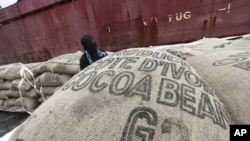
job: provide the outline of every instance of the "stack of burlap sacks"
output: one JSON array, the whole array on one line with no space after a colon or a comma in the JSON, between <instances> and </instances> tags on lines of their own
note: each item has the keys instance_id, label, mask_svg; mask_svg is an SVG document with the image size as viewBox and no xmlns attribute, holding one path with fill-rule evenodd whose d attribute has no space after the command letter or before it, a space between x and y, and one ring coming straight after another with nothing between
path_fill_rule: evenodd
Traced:
<instances>
[{"instance_id":1,"label":"stack of burlap sacks","mask_svg":"<svg viewBox=\"0 0 250 141\"><path fill-rule=\"evenodd\" d=\"M165 51L169 52L187 61L190 65L194 67L199 74L209 83L216 92L218 96L228 108L230 114L236 124L250 124L250 99L249 95L250 89L250 35L243 35L243 36L224 38L221 39L217 38L212 38L202 39L191 43L185 44L179 44L171 46L159 47L158 46L158 50Z\"/></svg>"},{"instance_id":2,"label":"stack of burlap sacks","mask_svg":"<svg viewBox=\"0 0 250 141\"><path fill-rule=\"evenodd\" d=\"M213 90L209 85L202 77L198 75L194 68L183 60L175 56L163 51L157 51L147 48L135 48L120 51L106 57L92 64L74 76L59 89L51 98L47 100L38 108L34 112L14 133L11 137L11 141L21 140L30 141L60 140L69 141L115 141L119 140L124 141L139 141L143 140L158 141L162 141L167 140L172 141L179 140L188 141L217 140L229 141L229 126L232 122L225 105L221 101Z\"/></svg>"},{"instance_id":3,"label":"stack of burlap sacks","mask_svg":"<svg viewBox=\"0 0 250 141\"><path fill-rule=\"evenodd\" d=\"M238 36L229 38L206 38L195 41L190 43L177 44L171 45L157 46L153 46L150 48L161 51L166 51L170 53L179 57L184 60L193 56L202 55L205 53L218 52L218 51L235 50L244 50L248 48L249 50L250 35L246 35L242 36Z\"/></svg>"},{"instance_id":4,"label":"stack of burlap sacks","mask_svg":"<svg viewBox=\"0 0 250 141\"><path fill-rule=\"evenodd\" d=\"M149 140L160 141L167 140L171 141L180 140L189 141L222 140L229 141L229 124L250 124L249 100L249 72L250 60L249 39L246 35L243 38L232 40L212 38L208 39L204 39L188 44L184 44L147 48L137 48L124 50L117 52L94 63L74 76L61 87L51 98L47 100L15 131L10 140L27 140L32 141L55 140L63 140L68 141L75 140L98 141L96 140L109 141L115 140L128 141L134 141Z\"/></svg>"},{"instance_id":5,"label":"stack of burlap sacks","mask_svg":"<svg viewBox=\"0 0 250 141\"><path fill-rule=\"evenodd\" d=\"M78 51L77 53L67 54L56 57L44 62L25 64L17 63L1 66L0 67L0 110L11 111L17 111L32 112L43 102L53 95L56 90L57 90L67 81L75 74L79 72L80 68L79 67L79 59L82 53ZM20 73L23 72L23 74Z\"/></svg>"},{"instance_id":6,"label":"stack of burlap sacks","mask_svg":"<svg viewBox=\"0 0 250 141\"><path fill-rule=\"evenodd\" d=\"M250 124L250 99L249 95L250 89L250 40L249 36L245 36L242 38L234 40L230 40L222 44L219 44L212 49L205 52L204 54L195 56L187 59L187 62L193 66L196 70L213 88L228 108L229 113L236 124Z\"/></svg>"}]
</instances>

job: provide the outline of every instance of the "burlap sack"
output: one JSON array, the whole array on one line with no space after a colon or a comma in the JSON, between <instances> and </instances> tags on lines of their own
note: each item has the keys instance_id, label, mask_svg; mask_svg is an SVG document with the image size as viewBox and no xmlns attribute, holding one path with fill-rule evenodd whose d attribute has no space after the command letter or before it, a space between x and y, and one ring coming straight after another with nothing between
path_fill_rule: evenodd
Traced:
<instances>
[{"instance_id":1,"label":"burlap sack","mask_svg":"<svg viewBox=\"0 0 250 141\"><path fill-rule=\"evenodd\" d=\"M11 80L10 87L8 88L12 89L19 90L19 86L20 82L21 84L20 89L26 91L30 90L32 87L33 86L29 83L27 82L29 81L24 81L21 83L21 79L16 79L12 81ZM31 83L35 83L33 82L31 81Z\"/></svg>"},{"instance_id":2,"label":"burlap sack","mask_svg":"<svg viewBox=\"0 0 250 141\"><path fill-rule=\"evenodd\" d=\"M182 60L172 55L148 49L128 49L104 58L94 63L76 75L51 97L40 106L13 135L11 140L40 141L50 140L67 141L115 141L119 140L123 141L130 140L136 141L147 140L161 141L168 140L188 140L192 141L213 140L229 140L229 128L230 118L225 108L215 94L212 89L195 71L192 67Z\"/></svg>"},{"instance_id":3,"label":"burlap sack","mask_svg":"<svg viewBox=\"0 0 250 141\"><path fill-rule=\"evenodd\" d=\"M79 60L82 55L83 52L82 51L78 51L74 53L72 53L64 54L53 58L48 60L48 62L59 62L61 61L65 63L78 63L79 65Z\"/></svg>"},{"instance_id":4,"label":"burlap sack","mask_svg":"<svg viewBox=\"0 0 250 141\"><path fill-rule=\"evenodd\" d=\"M170 53L173 55L177 56L182 59L185 60L190 57L203 54L203 53L210 52L224 48L226 45L231 44L232 41L226 39L214 38L205 38L193 42L187 43L182 43L170 45L155 46L149 47L154 50L165 51Z\"/></svg>"},{"instance_id":5,"label":"burlap sack","mask_svg":"<svg viewBox=\"0 0 250 141\"><path fill-rule=\"evenodd\" d=\"M55 86L62 85L69 80L72 76L68 74L53 73L51 72L45 72L39 76L35 79L35 83L36 85L49 86Z\"/></svg>"},{"instance_id":6,"label":"burlap sack","mask_svg":"<svg viewBox=\"0 0 250 141\"><path fill-rule=\"evenodd\" d=\"M6 70L8 68L9 64L7 65L1 65L0 68L0 79L2 83L5 79L4 78L5 69Z\"/></svg>"},{"instance_id":7,"label":"burlap sack","mask_svg":"<svg viewBox=\"0 0 250 141\"><path fill-rule=\"evenodd\" d=\"M199 41L193 42L195 43L189 43L195 45L191 46L188 44L183 46L188 48L192 48L194 50L198 50L204 52L204 53L209 52L219 51L228 50L240 50L244 49L244 50L248 49L249 51L250 47L250 41L249 36L237 36L239 37L223 38L222 39L216 38L211 38L203 39Z\"/></svg>"},{"instance_id":8,"label":"burlap sack","mask_svg":"<svg viewBox=\"0 0 250 141\"><path fill-rule=\"evenodd\" d=\"M1 111L14 112L24 112L20 110L20 107L15 107L15 104L13 107L9 107L7 108L4 106L0 106Z\"/></svg>"},{"instance_id":9,"label":"burlap sack","mask_svg":"<svg viewBox=\"0 0 250 141\"><path fill-rule=\"evenodd\" d=\"M8 98L10 99L6 99L4 102L4 108L7 108L5 109L10 108L15 106L15 104L16 98Z\"/></svg>"},{"instance_id":10,"label":"burlap sack","mask_svg":"<svg viewBox=\"0 0 250 141\"><path fill-rule=\"evenodd\" d=\"M54 91L55 94L58 90L60 90L62 86L57 86L55 90Z\"/></svg>"},{"instance_id":11,"label":"burlap sack","mask_svg":"<svg viewBox=\"0 0 250 141\"><path fill-rule=\"evenodd\" d=\"M0 98L0 106L3 106L4 105L4 101L6 100Z\"/></svg>"},{"instance_id":12,"label":"burlap sack","mask_svg":"<svg viewBox=\"0 0 250 141\"><path fill-rule=\"evenodd\" d=\"M242 50L242 49L246 50L250 50L250 39L248 38L243 37L235 40L233 40L231 41L230 44L225 45L225 49L228 50L226 49L231 50L233 50L231 49L236 50Z\"/></svg>"},{"instance_id":13,"label":"burlap sack","mask_svg":"<svg viewBox=\"0 0 250 141\"><path fill-rule=\"evenodd\" d=\"M205 53L207 52L211 52L216 50L223 49L226 45L231 43L231 41L230 40L215 38L204 38L206 39L202 39L198 41L195 42L197 43L192 46L186 46L193 49L194 50L200 51Z\"/></svg>"},{"instance_id":14,"label":"burlap sack","mask_svg":"<svg viewBox=\"0 0 250 141\"><path fill-rule=\"evenodd\" d=\"M47 61L40 64L40 66L33 70L35 71L46 72L61 73L66 74L70 74L72 75L78 73L80 70L79 64L79 60L82 54L82 52L77 52L75 53L62 55L51 59Z\"/></svg>"},{"instance_id":15,"label":"burlap sack","mask_svg":"<svg viewBox=\"0 0 250 141\"><path fill-rule=\"evenodd\" d=\"M19 73L21 66L21 65L17 63L12 63L14 64L4 65L6 66L1 66L0 71L0 78L9 80L13 80L19 78L20 78L20 73Z\"/></svg>"},{"instance_id":16,"label":"burlap sack","mask_svg":"<svg viewBox=\"0 0 250 141\"><path fill-rule=\"evenodd\" d=\"M4 81L0 82L0 90L6 90L10 88L11 81Z\"/></svg>"},{"instance_id":17,"label":"burlap sack","mask_svg":"<svg viewBox=\"0 0 250 141\"><path fill-rule=\"evenodd\" d=\"M115 52L107 51L106 52L108 56L113 54Z\"/></svg>"},{"instance_id":18,"label":"burlap sack","mask_svg":"<svg viewBox=\"0 0 250 141\"><path fill-rule=\"evenodd\" d=\"M29 111L34 111L39 104L38 99L27 97L22 97L23 101L23 103L21 102L21 98L20 97L16 99L15 104L16 107L20 107L20 109L23 105L25 109Z\"/></svg>"},{"instance_id":19,"label":"burlap sack","mask_svg":"<svg viewBox=\"0 0 250 141\"><path fill-rule=\"evenodd\" d=\"M40 97L38 100L38 102L42 103L46 101L47 100L53 95L46 95L44 96L45 100L45 101L44 101L43 97Z\"/></svg>"},{"instance_id":20,"label":"burlap sack","mask_svg":"<svg viewBox=\"0 0 250 141\"><path fill-rule=\"evenodd\" d=\"M166 51L173 55L174 55L184 60L185 60L190 57L203 54L205 52L198 51L191 48L184 47L182 48L173 48L165 50Z\"/></svg>"},{"instance_id":21,"label":"burlap sack","mask_svg":"<svg viewBox=\"0 0 250 141\"><path fill-rule=\"evenodd\" d=\"M15 63L6 65L0 67L0 78L3 79L10 80L19 79L21 78L20 71L21 70L23 66L19 63ZM24 65L26 68L31 70L31 69L36 67L41 63L29 63ZM24 73L26 74L26 78L28 79L32 79L32 76L28 73ZM36 76L37 74L37 72L36 71L32 71L33 75Z\"/></svg>"},{"instance_id":22,"label":"burlap sack","mask_svg":"<svg viewBox=\"0 0 250 141\"><path fill-rule=\"evenodd\" d=\"M42 93L44 96L45 100L44 100L42 96L39 97L38 102L40 102L41 103L48 99L62 87L63 86L46 86L44 87L43 85L42 89Z\"/></svg>"},{"instance_id":23,"label":"burlap sack","mask_svg":"<svg viewBox=\"0 0 250 141\"><path fill-rule=\"evenodd\" d=\"M170 53L179 57L184 60L185 60L190 57L191 57L205 53L217 51L230 50L235 50L250 49L250 40L249 38L239 37L238 38L232 39L226 39L212 38L202 39L194 42L183 44L176 44L177 47L165 49L164 48L161 50L165 50Z\"/></svg>"},{"instance_id":24,"label":"burlap sack","mask_svg":"<svg viewBox=\"0 0 250 141\"><path fill-rule=\"evenodd\" d=\"M190 63L205 80L209 82L219 97L223 100L224 104L228 107L228 110L231 116L237 124L250 124L250 99L249 95L250 89L250 50L227 50L229 51L224 51L209 53L203 55L197 56L187 59L188 63Z\"/></svg>"},{"instance_id":25,"label":"burlap sack","mask_svg":"<svg viewBox=\"0 0 250 141\"><path fill-rule=\"evenodd\" d=\"M53 94L55 90L58 86L37 86L40 87L39 90L41 88L43 96L44 95L52 95Z\"/></svg>"},{"instance_id":26,"label":"burlap sack","mask_svg":"<svg viewBox=\"0 0 250 141\"><path fill-rule=\"evenodd\" d=\"M26 97L35 98L39 96L39 93L36 92L35 89L31 89L28 91L21 91L21 95ZM16 98L20 97L20 91L19 90L15 90L9 89L11 90L7 90L5 94L6 97L12 97Z\"/></svg>"},{"instance_id":27,"label":"burlap sack","mask_svg":"<svg viewBox=\"0 0 250 141\"><path fill-rule=\"evenodd\" d=\"M6 92L9 90L0 90L0 99L7 99L9 97L6 96Z\"/></svg>"},{"instance_id":28,"label":"burlap sack","mask_svg":"<svg viewBox=\"0 0 250 141\"><path fill-rule=\"evenodd\" d=\"M32 98L36 98L40 96L41 95L37 92L38 90L39 89L35 90L33 87L31 90L27 91L22 91L23 96Z\"/></svg>"},{"instance_id":29,"label":"burlap sack","mask_svg":"<svg viewBox=\"0 0 250 141\"><path fill-rule=\"evenodd\" d=\"M4 96L8 97L9 98L14 98L12 97L16 98L20 96L20 94L18 90L14 90L8 89L10 90L6 90L4 94Z\"/></svg>"}]
</instances>

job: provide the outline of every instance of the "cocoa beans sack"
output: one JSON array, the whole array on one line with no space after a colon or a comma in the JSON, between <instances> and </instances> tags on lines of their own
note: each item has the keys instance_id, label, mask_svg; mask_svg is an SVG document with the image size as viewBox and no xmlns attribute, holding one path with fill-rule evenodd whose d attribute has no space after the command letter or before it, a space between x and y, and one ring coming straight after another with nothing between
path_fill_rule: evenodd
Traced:
<instances>
[{"instance_id":1,"label":"cocoa beans sack","mask_svg":"<svg viewBox=\"0 0 250 141\"><path fill-rule=\"evenodd\" d=\"M15 104L13 107L9 107L7 108L4 106L0 106L1 111L6 111L17 112L21 112L23 111L19 108L21 107L15 107Z\"/></svg>"},{"instance_id":2,"label":"cocoa beans sack","mask_svg":"<svg viewBox=\"0 0 250 141\"><path fill-rule=\"evenodd\" d=\"M229 50L249 50L250 48L250 39L242 37L243 38L240 38L232 40L228 40L228 42L226 43L221 44L214 47L215 49L220 50L218 49Z\"/></svg>"},{"instance_id":3,"label":"cocoa beans sack","mask_svg":"<svg viewBox=\"0 0 250 141\"><path fill-rule=\"evenodd\" d=\"M44 72L44 73L37 77L35 81L35 84L37 85L48 86L52 86L50 85L55 86L62 85L72 77L71 75L67 74L54 73L50 72Z\"/></svg>"},{"instance_id":4,"label":"cocoa beans sack","mask_svg":"<svg viewBox=\"0 0 250 141\"><path fill-rule=\"evenodd\" d=\"M230 114L234 121L238 124L250 124L250 113L249 109L250 105L249 101L250 101L249 95L250 89L250 50L228 50L224 51L209 53L202 55L189 58L187 60L197 71L213 88L216 92L218 96L224 103L228 108Z\"/></svg>"},{"instance_id":5,"label":"cocoa beans sack","mask_svg":"<svg viewBox=\"0 0 250 141\"><path fill-rule=\"evenodd\" d=\"M176 44L177 47L165 49L167 51L174 55L175 55L185 60L190 57L203 54L204 53L217 51L230 50L235 50L250 49L250 40L249 38L239 37L236 39L229 39L231 40L226 39L212 38L203 39L193 42L185 44ZM164 49L163 47L162 51Z\"/></svg>"},{"instance_id":6,"label":"cocoa beans sack","mask_svg":"<svg viewBox=\"0 0 250 141\"><path fill-rule=\"evenodd\" d=\"M20 96L20 94L19 90L12 90L10 89L5 92L5 96L9 98L16 98Z\"/></svg>"},{"instance_id":7,"label":"cocoa beans sack","mask_svg":"<svg viewBox=\"0 0 250 141\"><path fill-rule=\"evenodd\" d=\"M7 108L14 107L15 105L16 98L9 98L11 99L6 99L4 102L4 107Z\"/></svg>"},{"instance_id":8,"label":"cocoa beans sack","mask_svg":"<svg viewBox=\"0 0 250 141\"><path fill-rule=\"evenodd\" d=\"M35 70L39 70L41 72L49 71L55 73L71 74L72 75L78 73L80 70L79 64L79 60L82 54L82 52L77 52L75 53L62 55L51 59L47 61L40 64L40 66Z\"/></svg>"},{"instance_id":9,"label":"cocoa beans sack","mask_svg":"<svg viewBox=\"0 0 250 141\"><path fill-rule=\"evenodd\" d=\"M10 89L14 89L18 90L19 89L19 85L21 81L21 79L16 79L12 81L11 81L10 85ZM27 82L29 81L24 80L26 81L23 81L20 87L21 90L27 91L31 89L32 87L33 86L29 83Z\"/></svg>"},{"instance_id":10,"label":"cocoa beans sack","mask_svg":"<svg viewBox=\"0 0 250 141\"><path fill-rule=\"evenodd\" d=\"M54 93L58 91L62 86L60 86L56 87L56 89L54 91Z\"/></svg>"},{"instance_id":11,"label":"cocoa beans sack","mask_svg":"<svg viewBox=\"0 0 250 141\"><path fill-rule=\"evenodd\" d=\"M206 39L202 39L196 42L198 43L194 46L191 46L192 49L206 53L206 52L210 52L221 48L224 48L224 46L231 43L231 41L225 39L213 38L204 38Z\"/></svg>"},{"instance_id":12,"label":"cocoa beans sack","mask_svg":"<svg viewBox=\"0 0 250 141\"><path fill-rule=\"evenodd\" d=\"M4 99L0 99L0 106L3 106L4 104Z\"/></svg>"},{"instance_id":13,"label":"cocoa beans sack","mask_svg":"<svg viewBox=\"0 0 250 141\"><path fill-rule=\"evenodd\" d=\"M52 95L53 94L55 90L58 86L38 86L43 88L41 88L42 90L42 94L47 95ZM39 89L40 89L40 88L39 87Z\"/></svg>"},{"instance_id":14,"label":"cocoa beans sack","mask_svg":"<svg viewBox=\"0 0 250 141\"><path fill-rule=\"evenodd\" d=\"M41 96L38 100L38 102L42 103L43 102L44 102L43 96L42 98ZM49 99L52 95L45 95L45 100Z\"/></svg>"},{"instance_id":15,"label":"cocoa beans sack","mask_svg":"<svg viewBox=\"0 0 250 141\"><path fill-rule=\"evenodd\" d=\"M22 97L23 101L23 105L26 110L30 111L34 111L34 110L39 104L38 100L34 98L26 97ZM20 97L16 99L15 104L16 107L22 107L21 97L20 99Z\"/></svg>"},{"instance_id":16,"label":"cocoa beans sack","mask_svg":"<svg viewBox=\"0 0 250 141\"><path fill-rule=\"evenodd\" d=\"M199 51L195 50L194 50L191 48L172 48L167 50L165 50L173 55L177 56L182 59L185 60L190 57L203 54L204 52Z\"/></svg>"},{"instance_id":17,"label":"cocoa beans sack","mask_svg":"<svg viewBox=\"0 0 250 141\"><path fill-rule=\"evenodd\" d=\"M66 63L56 62L44 62L40 65L39 70L41 70L43 72L47 72L49 71L55 73L71 74L72 75L78 73L80 70L79 63L77 64Z\"/></svg>"},{"instance_id":18,"label":"cocoa beans sack","mask_svg":"<svg viewBox=\"0 0 250 141\"><path fill-rule=\"evenodd\" d=\"M6 92L9 90L0 90L0 99L7 99L9 97L6 96Z\"/></svg>"},{"instance_id":19,"label":"cocoa beans sack","mask_svg":"<svg viewBox=\"0 0 250 141\"><path fill-rule=\"evenodd\" d=\"M20 73L21 65L17 63L14 63L12 64L1 66L0 71L0 78L9 80L13 80L18 78L22 78L20 77Z\"/></svg>"},{"instance_id":20,"label":"cocoa beans sack","mask_svg":"<svg viewBox=\"0 0 250 141\"><path fill-rule=\"evenodd\" d=\"M79 60L82 55L82 52L80 51L76 51L78 52L72 53L64 54L53 58L47 61L50 62L59 62L70 63L68 64L72 63L79 64Z\"/></svg>"},{"instance_id":21,"label":"cocoa beans sack","mask_svg":"<svg viewBox=\"0 0 250 141\"><path fill-rule=\"evenodd\" d=\"M32 89L28 91L21 91L22 96L24 96L34 98L38 97L40 95L34 90L36 89ZM7 90L5 94L6 97L13 97L17 98L20 97L20 91L18 90L13 90L9 89L11 90Z\"/></svg>"},{"instance_id":22,"label":"cocoa beans sack","mask_svg":"<svg viewBox=\"0 0 250 141\"><path fill-rule=\"evenodd\" d=\"M10 87L11 81L4 81L0 82L0 90L8 90Z\"/></svg>"},{"instance_id":23,"label":"cocoa beans sack","mask_svg":"<svg viewBox=\"0 0 250 141\"><path fill-rule=\"evenodd\" d=\"M229 124L231 121L227 111L212 89L195 71L192 67L182 60L177 57L170 54L157 51L152 51L152 49L138 49L134 48L117 52L94 63L77 74L51 97L37 108L34 112L14 134L11 140L43 141L46 140L59 140L70 141L74 140L99 141L151 140L157 141L172 140L190 140L194 141L209 140L229 140Z\"/></svg>"},{"instance_id":24,"label":"cocoa beans sack","mask_svg":"<svg viewBox=\"0 0 250 141\"><path fill-rule=\"evenodd\" d=\"M21 64L17 63L12 63L14 64L5 65L0 67L0 78L8 80L20 79L21 78L20 71L21 70L23 66ZM38 63L31 63L23 65L28 69L32 69L36 67L36 66L40 64ZM28 73L24 73L26 74L26 78L28 79L32 79L32 76ZM37 75L35 71L32 71L33 75L35 76Z\"/></svg>"},{"instance_id":25,"label":"cocoa beans sack","mask_svg":"<svg viewBox=\"0 0 250 141\"><path fill-rule=\"evenodd\" d=\"M250 40L248 36L244 36L240 37L236 37L235 39L231 38L233 39L227 38L229 39L223 39L213 38L203 39L199 41L195 41L197 42L192 44L196 44L195 46L191 46L188 44L183 46L185 46L191 48L195 50L198 50L206 53L207 52L219 51L226 50L242 50L250 49Z\"/></svg>"}]
</instances>

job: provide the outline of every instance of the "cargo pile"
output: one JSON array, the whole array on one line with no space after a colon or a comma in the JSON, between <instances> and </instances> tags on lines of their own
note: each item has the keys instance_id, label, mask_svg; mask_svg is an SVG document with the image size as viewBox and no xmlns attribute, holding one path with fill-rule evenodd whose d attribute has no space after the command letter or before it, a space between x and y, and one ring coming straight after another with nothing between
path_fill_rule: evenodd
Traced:
<instances>
[{"instance_id":1,"label":"cargo pile","mask_svg":"<svg viewBox=\"0 0 250 141\"><path fill-rule=\"evenodd\" d=\"M16 131L14 136L9 140L27 140L31 141L46 140L81 140L102 141L119 140L123 141L132 140L153 140L160 141L169 139L170 140L228 140L229 134L229 126L231 119L224 105L206 81L198 75L194 68L181 59L169 53L161 51L157 51L147 48L134 48L120 51L106 57L94 63L81 71L63 85L54 95L38 108L34 112ZM206 110L209 105L209 111Z\"/></svg>"},{"instance_id":2,"label":"cargo pile","mask_svg":"<svg viewBox=\"0 0 250 141\"><path fill-rule=\"evenodd\" d=\"M250 40L249 36L241 36L228 39L208 38L186 44L182 44L170 45L146 48L139 48L127 49L116 52L94 63L83 70L75 69L73 65L68 68L60 69L60 66L55 67L60 61L55 61L58 59L65 59L65 55L40 64L30 64L26 66L33 72L34 76L35 92L39 94L43 93L44 98L51 97L40 105L20 127L15 130L14 134L10 137L10 141L21 140L37 141L50 140L89 140L93 141L119 140L123 141L132 140L153 140L157 141L168 140L190 140L194 141L207 140L229 141L229 124L250 124L249 100L250 80ZM19 83L23 79L12 78L12 89L20 89L20 84L22 84L22 91L29 91L30 87L26 83ZM41 101L43 97L39 95L36 99ZM78 62L80 55L74 59ZM31 83L32 81L32 76L28 76ZM5 102L9 97L4 95ZM50 90L51 93L47 95L45 93ZM1 79L2 85L6 82ZM52 80L51 84L48 80ZM61 72L67 70L67 72Z\"/></svg>"},{"instance_id":3,"label":"cargo pile","mask_svg":"<svg viewBox=\"0 0 250 141\"><path fill-rule=\"evenodd\" d=\"M226 106L231 116L235 123L240 124L250 124L250 113L249 109L250 105L250 97L249 99L250 85L250 35L245 35L238 37L233 37L222 39L214 38L202 39L198 41L187 44L178 44L174 46L158 47L159 50L169 52L183 59L195 69L211 86L215 90L217 95Z\"/></svg>"},{"instance_id":4,"label":"cargo pile","mask_svg":"<svg viewBox=\"0 0 250 141\"><path fill-rule=\"evenodd\" d=\"M25 64L17 63L1 66L0 67L0 110L9 111L16 112L14 111L28 112L32 112L43 102L53 95L55 91L57 91L65 82L69 80L72 76L80 71L79 64L79 59L82 53L80 52L75 52L77 53L67 54L56 57L44 62Z\"/></svg>"},{"instance_id":5,"label":"cargo pile","mask_svg":"<svg viewBox=\"0 0 250 141\"><path fill-rule=\"evenodd\" d=\"M234 50L249 50L250 44L250 34L248 35L224 38L206 38L195 41L190 43L176 44L172 45L154 46L150 47L153 49L161 51L166 51L183 59L184 60L185 60L190 57L210 53L221 51Z\"/></svg>"}]
</instances>

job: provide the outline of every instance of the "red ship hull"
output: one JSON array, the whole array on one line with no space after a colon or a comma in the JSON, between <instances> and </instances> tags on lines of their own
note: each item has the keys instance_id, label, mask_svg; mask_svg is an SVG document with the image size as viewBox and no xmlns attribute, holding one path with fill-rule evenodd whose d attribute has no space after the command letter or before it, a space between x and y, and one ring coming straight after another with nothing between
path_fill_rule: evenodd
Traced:
<instances>
[{"instance_id":1,"label":"red ship hull","mask_svg":"<svg viewBox=\"0 0 250 141\"><path fill-rule=\"evenodd\" d=\"M101 48L110 51L116 51L127 48L144 46L169 44L193 41L205 37L220 37L240 35L250 33L250 3L246 0L194 0L190 1L174 0L97 0L48 0L44 1L36 0L20 0L16 4L1 10L0 11L0 65L9 63L20 62L27 63L32 62L43 61L62 54L83 50L79 41L82 35L87 34L93 35L97 40Z\"/></svg>"}]
</instances>

